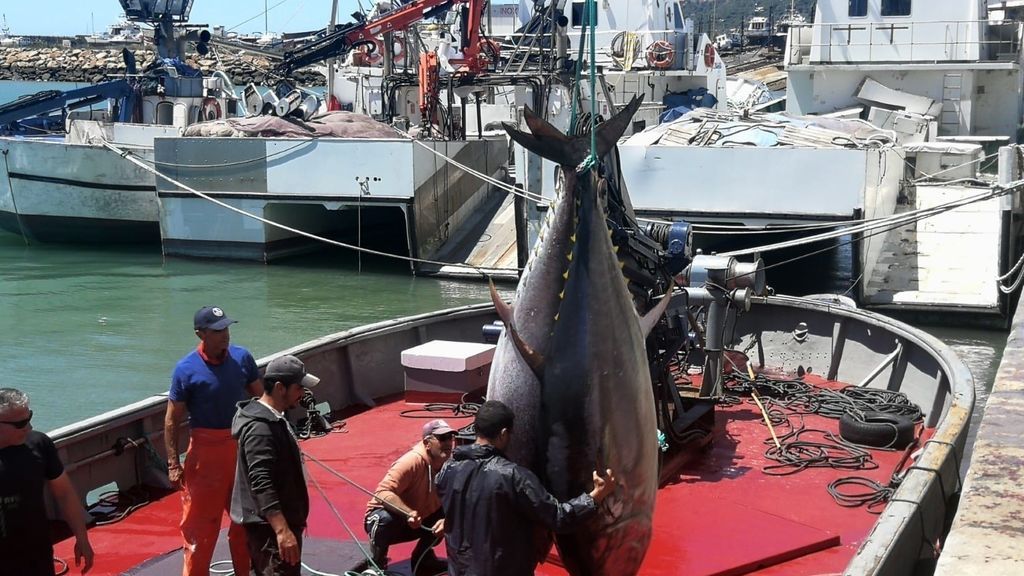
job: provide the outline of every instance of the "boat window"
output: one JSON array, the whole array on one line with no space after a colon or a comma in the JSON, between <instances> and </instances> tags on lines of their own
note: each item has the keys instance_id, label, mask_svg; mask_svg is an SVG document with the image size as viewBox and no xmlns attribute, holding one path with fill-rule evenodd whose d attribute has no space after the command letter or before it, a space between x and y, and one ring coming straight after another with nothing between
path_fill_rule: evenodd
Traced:
<instances>
[{"instance_id":1,"label":"boat window","mask_svg":"<svg viewBox=\"0 0 1024 576\"><path fill-rule=\"evenodd\" d=\"M572 27L577 28L583 28L585 17L585 8L586 4L585 0L574 0L572 4ZM596 25L600 18L599 13L595 25Z\"/></svg>"},{"instance_id":2,"label":"boat window","mask_svg":"<svg viewBox=\"0 0 1024 576\"><path fill-rule=\"evenodd\" d=\"M867 15L867 0L849 0L849 5L848 16L853 17L862 17Z\"/></svg>"},{"instance_id":3,"label":"boat window","mask_svg":"<svg viewBox=\"0 0 1024 576\"><path fill-rule=\"evenodd\" d=\"M156 107L156 123L159 125L173 125L174 121L173 119L174 109L173 103L169 101L160 101Z\"/></svg>"},{"instance_id":4,"label":"boat window","mask_svg":"<svg viewBox=\"0 0 1024 576\"><path fill-rule=\"evenodd\" d=\"M881 5L881 16L909 16L911 13L911 0L882 0Z\"/></svg>"}]
</instances>

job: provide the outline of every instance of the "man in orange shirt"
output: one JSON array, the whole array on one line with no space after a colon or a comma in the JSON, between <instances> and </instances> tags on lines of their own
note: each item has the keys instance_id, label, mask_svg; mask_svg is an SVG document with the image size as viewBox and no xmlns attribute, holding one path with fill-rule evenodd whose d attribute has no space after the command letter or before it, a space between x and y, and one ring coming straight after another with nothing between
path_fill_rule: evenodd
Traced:
<instances>
[{"instance_id":1,"label":"man in orange shirt","mask_svg":"<svg viewBox=\"0 0 1024 576\"><path fill-rule=\"evenodd\" d=\"M443 514L434 483L438 471L452 454L455 432L444 420L432 420L423 426L422 440L393 464L376 489L374 498L369 501L363 527L369 536L371 558L356 570L364 570L372 565L382 570L388 566L387 552L392 544L418 540L410 560L417 574L435 574L447 570L447 563L437 558L432 548L442 540L444 532Z\"/></svg>"}]
</instances>

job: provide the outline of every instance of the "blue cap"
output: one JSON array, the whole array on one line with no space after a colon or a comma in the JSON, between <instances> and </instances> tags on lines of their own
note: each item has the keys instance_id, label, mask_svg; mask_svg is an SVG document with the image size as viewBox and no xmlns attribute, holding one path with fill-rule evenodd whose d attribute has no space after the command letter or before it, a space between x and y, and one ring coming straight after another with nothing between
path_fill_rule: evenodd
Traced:
<instances>
[{"instance_id":1,"label":"blue cap","mask_svg":"<svg viewBox=\"0 0 1024 576\"><path fill-rule=\"evenodd\" d=\"M194 328L197 330L222 330L237 322L229 318L221 308L214 306L205 306L197 311L194 317Z\"/></svg>"}]
</instances>

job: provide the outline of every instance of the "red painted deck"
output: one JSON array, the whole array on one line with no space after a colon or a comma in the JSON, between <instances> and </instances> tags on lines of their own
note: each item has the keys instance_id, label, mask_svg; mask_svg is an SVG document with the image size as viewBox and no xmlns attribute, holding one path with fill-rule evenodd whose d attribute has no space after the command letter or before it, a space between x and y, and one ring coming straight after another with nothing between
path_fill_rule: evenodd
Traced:
<instances>
[{"instance_id":1,"label":"red painted deck","mask_svg":"<svg viewBox=\"0 0 1024 576\"><path fill-rule=\"evenodd\" d=\"M770 462L763 456L771 437L753 403L719 408L712 450L682 469L676 481L659 491L655 516L653 540L641 573L649 576L735 574L788 575L840 573L877 518L862 508L838 507L825 488L837 476L859 475L885 484L903 453L872 450L878 469L865 471L837 471L830 469L810 469L788 476L768 476L760 470ZM400 412L410 407L398 399L371 410L349 416L342 431L302 443L303 450L371 491L391 463L417 440L423 420L401 417ZM120 523L92 528L89 533L98 559L92 573L98 576L120 574L144 561L181 547L177 527L180 511L179 497L172 494L137 511ZM350 528L362 539L362 518L367 496L312 462L307 463L312 508L307 535L311 537L352 540L313 483L318 482ZM392 548L392 568L409 572L407 561L412 544ZM805 415L806 426L837 431L837 421ZM537 573L552 576L566 574L554 561L540 566ZM72 541L57 543L56 556L73 560ZM460 427L470 420L438 413Z\"/></svg>"}]
</instances>

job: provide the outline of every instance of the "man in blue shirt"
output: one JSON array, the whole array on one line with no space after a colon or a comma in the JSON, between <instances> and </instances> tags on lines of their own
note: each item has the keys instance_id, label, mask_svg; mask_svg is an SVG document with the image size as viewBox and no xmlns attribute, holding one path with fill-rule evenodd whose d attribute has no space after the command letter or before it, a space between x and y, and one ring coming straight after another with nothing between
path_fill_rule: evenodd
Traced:
<instances>
[{"instance_id":1,"label":"man in blue shirt","mask_svg":"<svg viewBox=\"0 0 1024 576\"><path fill-rule=\"evenodd\" d=\"M198 347L178 362L173 373L164 427L169 475L172 484L182 488L183 512L180 526L184 542L183 576L209 576L209 569L224 513L229 511L237 454L237 444L229 431L239 401L262 394L262 385L254 358L245 348L230 344L229 326L234 323L220 307L206 306L197 311L194 317L195 333L200 341ZM235 574L249 574L250 566L244 527L233 522L227 535ZM180 461L178 446L179 430L186 416L189 420L190 440L183 467Z\"/></svg>"}]
</instances>

